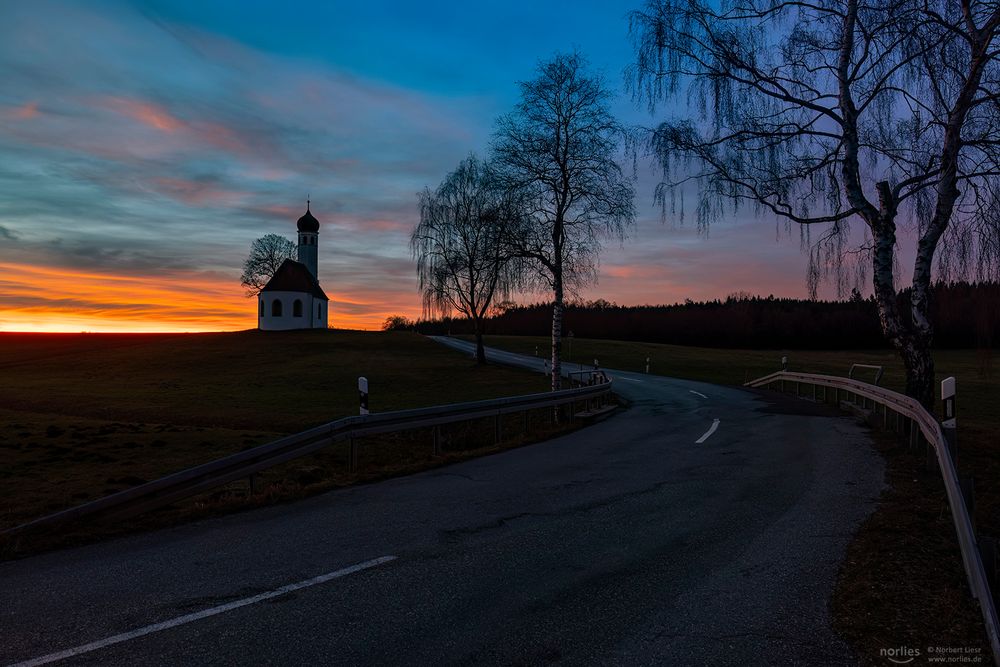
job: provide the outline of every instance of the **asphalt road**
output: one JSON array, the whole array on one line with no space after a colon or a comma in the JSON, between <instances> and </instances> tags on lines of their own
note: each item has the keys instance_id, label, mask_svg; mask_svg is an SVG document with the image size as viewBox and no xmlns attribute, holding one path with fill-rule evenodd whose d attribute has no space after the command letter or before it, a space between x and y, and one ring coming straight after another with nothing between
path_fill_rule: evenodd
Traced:
<instances>
[{"instance_id":1,"label":"asphalt road","mask_svg":"<svg viewBox=\"0 0 1000 667\"><path fill-rule=\"evenodd\" d=\"M462 664L843 665L857 660L830 628L829 601L843 550L882 488L883 466L862 427L823 408L789 398L776 402L742 390L653 376L613 372L616 388L632 405L595 426L554 440L394 480L331 492L308 500L0 564L0 664L199 665L387 665ZM540 361L491 351L498 360L537 368Z\"/></svg>"}]
</instances>

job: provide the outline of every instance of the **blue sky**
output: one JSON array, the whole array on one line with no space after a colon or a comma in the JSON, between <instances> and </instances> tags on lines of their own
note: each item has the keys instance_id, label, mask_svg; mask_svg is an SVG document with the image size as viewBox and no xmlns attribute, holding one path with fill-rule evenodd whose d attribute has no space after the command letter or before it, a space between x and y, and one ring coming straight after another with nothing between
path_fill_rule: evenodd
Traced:
<instances>
[{"instance_id":1,"label":"blue sky","mask_svg":"<svg viewBox=\"0 0 1000 667\"><path fill-rule=\"evenodd\" d=\"M254 309L237 285L240 266L252 239L270 232L291 235L308 193L320 223L320 278L331 297L333 324L373 328L390 313L420 314L407 237L417 219L416 192L434 185L470 151L485 152L496 116L509 110L518 97L516 81L531 78L536 64L556 52L578 49L619 95L613 107L625 122L650 125L654 120L624 94L622 72L631 57L626 4L590 2L421 3L92 1L14 0L0 4L0 270L0 329L235 329L255 326ZM800 253L797 231L787 236L770 222L742 220L716 226L708 237L698 235L693 225L663 224L652 200L656 174L641 162L636 194L639 219L629 241L604 252L599 284L581 295L627 303L652 303L720 297L738 290L804 296L806 257Z\"/></svg>"}]
</instances>

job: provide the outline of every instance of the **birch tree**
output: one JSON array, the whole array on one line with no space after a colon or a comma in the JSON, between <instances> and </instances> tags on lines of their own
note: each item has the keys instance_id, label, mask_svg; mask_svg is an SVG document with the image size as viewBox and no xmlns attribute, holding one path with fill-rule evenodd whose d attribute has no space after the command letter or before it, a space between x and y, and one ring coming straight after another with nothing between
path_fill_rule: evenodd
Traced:
<instances>
[{"instance_id":1,"label":"birch tree","mask_svg":"<svg viewBox=\"0 0 1000 667\"><path fill-rule=\"evenodd\" d=\"M617 160L625 131L608 110L610 94L600 77L588 73L580 54L561 54L538 67L536 79L520 83L521 97L513 112L499 119L492 148L496 162L501 165L507 189L516 194L524 209L521 226L509 239L514 254L529 261L534 280L552 291L551 364L552 390L560 388L563 309L567 290L594 282L602 240L610 238L624 239L627 227L634 222L634 193L631 181L624 176Z\"/></svg>"},{"instance_id":2,"label":"birch tree","mask_svg":"<svg viewBox=\"0 0 1000 667\"><path fill-rule=\"evenodd\" d=\"M417 271L425 315L448 315L456 310L473 323L476 340L476 357L479 364L486 363L483 342L483 325L488 312L495 300L508 298L520 275L506 243L513 220L520 212L511 202L507 192L500 185L492 168L472 154L446 177L436 190L425 189L419 196L420 220L411 237L411 249L417 261Z\"/></svg>"},{"instance_id":3,"label":"birch tree","mask_svg":"<svg viewBox=\"0 0 1000 667\"><path fill-rule=\"evenodd\" d=\"M939 272L997 261L995 208L1000 160L1000 70L997 65L1000 4L973 0L813 0L809 2L772 0L653 0L630 17L637 58L628 75L635 95L654 109L669 109L670 116L650 131L648 145L665 173L658 195L666 207L693 180L699 188L698 221L702 226L745 206L801 226L810 252L809 289L826 277L842 277L853 255L862 270L870 269L882 330L900 353L906 368L906 392L931 408L934 402L933 326L928 312L935 255ZM916 238L915 259L909 271L910 302L901 308L895 274L900 230Z\"/></svg>"}]
</instances>

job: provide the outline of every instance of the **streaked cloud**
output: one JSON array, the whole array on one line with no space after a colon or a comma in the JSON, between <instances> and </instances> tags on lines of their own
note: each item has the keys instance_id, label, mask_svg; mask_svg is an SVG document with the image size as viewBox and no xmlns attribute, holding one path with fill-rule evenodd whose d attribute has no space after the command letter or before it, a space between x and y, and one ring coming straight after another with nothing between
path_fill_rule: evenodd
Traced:
<instances>
[{"instance_id":1,"label":"streaked cloud","mask_svg":"<svg viewBox=\"0 0 1000 667\"><path fill-rule=\"evenodd\" d=\"M0 3L0 222L0 330L203 330L254 327L254 305L244 298L237 278L252 239L271 232L291 236L308 194L320 223L320 274L336 325L376 329L388 314L419 315L419 301L407 239L417 220L416 192L437 182L470 151L485 151L495 116L509 109L517 94L516 81L531 76L534 63L560 49L581 47L614 88L629 54L624 7L585 1L566 6L516 2L494 6L394 5L382 1L352 6L322 3L298 9L226 1L217 3L40 0ZM655 178L644 170L638 189L640 221L631 241L606 249L600 284L582 295L625 303L664 302L724 295L737 289L804 295L805 260L794 241L774 244L773 235L737 222L706 240L690 228L661 226L651 197ZM623 97L615 106L633 122L650 122Z\"/></svg>"}]
</instances>

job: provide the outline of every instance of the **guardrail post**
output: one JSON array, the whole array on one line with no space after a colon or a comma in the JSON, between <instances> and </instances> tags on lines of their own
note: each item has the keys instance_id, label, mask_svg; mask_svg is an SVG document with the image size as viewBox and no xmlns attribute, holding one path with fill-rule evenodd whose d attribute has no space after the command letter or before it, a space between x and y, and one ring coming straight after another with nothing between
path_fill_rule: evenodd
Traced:
<instances>
[{"instance_id":1,"label":"guardrail post","mask_svg":"<svg viewBox=\"0 0 1000 667\"><path fill-rule=\"evenodd\" d=\"M497 445L500 443L502 434L502 426L501 421L502 415L498 412L494 419L494 444Z\"/></svg>"},{"instance_id":2,"label":"guardrail post","mask_svg":"<svg viewBox=\"0 0 1000 667\"><path fill-rule=\"evenodd\" d=\"M976 524L975 519L975 483L973 475L959 475L959 484L969 517L973 527L974 533Z\"/></svg>"},{"instance_id":3,"label":"guardrail post","mask_svg":"<svg viewBox=\"0 0 1000 667\"><path fill-rule=\"evenodd\" d=\"M995 605L1000 597L1000 590L998 590L997 571L998 557L997 540L991 537L981 536L977 540L977 546L984 569L987 580Z\"/></svg>"},{"instance_id":4,"label":"guardrail post","mask_svg":"<svg viewBox=\"0 0 1000 667\"><path fill-rule=\"evenodd\" d=\"M530 418L528 410L523 410L523 428L525 436L529 433L529 427L530 429L529 422Z\"/></svg>"},{"instance_id":5,"label":"guardrail post","mask_svg":"<svg viewBox=\"0 0 1000 667\"><path fill-rule=\"evenodd\" d=\"M957 436L956 413L956 381L954 377L948 377L941 382L941 393L944 411L944 417L941 423L943 433L947 442L949 452L953 461L957 461Z\"/></svg>"},{"instance_id":6,"label":"guardrail post","mask_svg":"<svg viewBox=\"0 0 1000 667\"><path fill-rule=\"evenodd\" d=\"M935 444L929 440L925 439L925 469L932 471L939 468L939 464Z\"/></svg>"},{"instance_id":7,"label":"guardrail post","mask_svg":"<svg viewBox=\"0 0 1000 667\"><path fill-rule=\"evenodd\" d=\"M435 425L433 428L433 456L440 456L442 448L441 437L441 432L440 425Z\"/></svg>"},{"instance_id":8,"label":"guardrail post","mask_svg":"<svg viewBox=\"0 0 1000 667\"><path fill-rule=\"evenodd\" d=\"M357 470L358 464L358 446L355 437L350 437L349 458L349 472L354 474Z\"/></svg>"}]
</instances>

